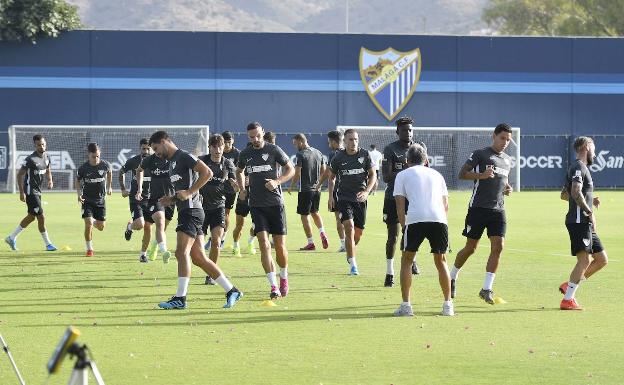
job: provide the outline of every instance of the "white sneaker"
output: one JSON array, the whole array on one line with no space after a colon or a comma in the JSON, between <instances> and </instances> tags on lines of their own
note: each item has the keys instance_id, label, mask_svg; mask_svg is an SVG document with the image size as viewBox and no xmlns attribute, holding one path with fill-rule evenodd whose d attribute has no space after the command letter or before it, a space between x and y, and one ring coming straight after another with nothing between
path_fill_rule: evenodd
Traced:
<instances>
[{"instance_id":1,"label":"white sneaker","mask_svg":"<svg viewBox=\"0 0 624 385\"><path fill-rule=\"evenodd\" d=\"M445 303L443 304L442 315L445 316L453 316L455 315L454 311L454 307L452 302L451 301L448 305Z\"/></svg>"},{"instance_id":2,"label":"white sneaker","mask_svg":"<svg viewBox=\"0 0 624 385\"><path fill-rule=\"evenodd\" d=\"M399 308L398 309L394 311L394 316L400 317L405 316L414 316L413 309L412 311L412 306L410 305L401 304Z\"/></svg>"}]
</instances>

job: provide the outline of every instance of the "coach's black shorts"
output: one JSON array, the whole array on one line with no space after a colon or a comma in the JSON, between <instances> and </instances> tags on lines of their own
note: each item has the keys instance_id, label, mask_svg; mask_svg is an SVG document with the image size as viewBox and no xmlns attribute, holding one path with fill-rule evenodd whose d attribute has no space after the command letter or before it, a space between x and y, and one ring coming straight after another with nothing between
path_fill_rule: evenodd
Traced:
<instances>
[{"instance_id":1,"label":"coach's black shorts","mask_svg":"<svg viewBox=\"0 0 624 385\"><path fill-rule=\"evenodd\" d=\"M308 215L311 213L318 213L319 210L320 198L321 193L318 191L307 191L303 192L299 192L298 197L297 214L302 215Z\"/></svg>"},{"instance_id":2,"label":"coach's black shorts","mask_svg":"<svg viewBox=\"0 0 624 385\"><path fill-rule=\"evenodd\" d=\"M242 200L241 199L237 199L236 201L235 214L240 216L245 217L249 214L250 210L249 204L248 203L248 199Z\"/></svg>"},{"instance_id":3,"label":"coach's black shorts","mask_svg":"<svg viewBox=\"0 0 624 385\"><path fill-rule=\"evenodd\" d=\"M571 224L566 224L571 244L571 255L576 256L578 252L585 251L590 254L598 253L604 250L600 240L595 231L593 231L593 225L589 223L573 223Z\"/></svg>"},{"instance_id":4,"label":"coach's black shorts","mask_svg":"<svg viewBox=\"0 0 624 385\"><path fill-rule=\"evenodd\" d=\"M190 208L182 211L178 211L178 223L176 228L176 232L182 232L188 235L193 238L195 238L203 234L204 213L203 209L197 208Z\"/></svg>"},{"instance_id":5,"label":"coach's black shorts","mask_svg":"<svg viewBox=\"0 0 624 385\"><path fill-rule=\"evenodd\" d=\"M329 210L332 212L337 212L339 211L337 207L338 198L337 197L337 190L335 187L332 195L334 199L334 206Z\"/></svg>"},{"instance_id":6,"label":"coach's black shorts","mask_svg":"<svg viewBox=\"0 0 624 385\"><path fill-rule=\"evenodd\" d=\"M338 200L337 208L339 213L339 217L342 222L346 221L353 218L354 226L361 229L365 229L367 206L367 202L354 202L342 200Z\"/></svg>"},{"instance_id":7,"label":"coach's black shorts","mask_svg":"<svg viewBox=\"0 0 624 385\"><path fill-rule=\"evenodd\" d=\"M287 226L285 210L283 205L278 206L260 207L251 207L250 210L253 226L254 234L265 231L273 235L287 235Z\"/></svg>"},{"instance_id":8,"label":"coach's black shorts","mask_svg":"<svg viewBox=\"0 0 624 385\"><path fill-rule=\"evenodd\" d=\"M204 234L209 234L214 228L219 227L225 228L225 207L221 207L213 209L204 209L204 219L202 229Z\"/></svg>"},{"instance_id":9,"label":"coach's black shorts","mask_svg":"<svg viewBox=\"0 0 624 385\"><path fill-rule=\"evenodd\" d=\"M133 221L139 218L144 217L147 221L150 216L149 214L148 205L147 201L138 201L133 198L129 198L129 204L131 216Z\"/></svg>"},{"instance_id":10,"label":"coach's black shorts","mask_svg":"<svg viewBox=\"0 0 624 385\"><path fill-rule=\"evenodd\" d=\"M160 202L156 201L152 201L150 200L147 205L147 215L145 216L145 220L151 223L155 223L152 217L155 212L162 211L165 213L165 219L170 222L173 218L175 210L175 205L169 206L163 206Z\"/></svg>"},{"instance_id":11,"label":"coach's black shorts","mask_svg":"<svg viewBox=\"0 0 624 385\"><path fill-rule=\"evenodd\" d=\"M227 193L225 195L226 200L225 201L225 209L231 210L233 208L236 201L236 193L231 194Z\"/></svg>"},{"instance_id":12,"label":"coach's black shorts","mask_svg":"<svg viewBox=\"0 0 624 385\"><path fill-rule=\"evenodd\" d=\"M505 211L476 207L468 208L468 212L465 219L465 227L462 233L465 237L477 240L481 238L483 231L487 228L487 237L497 236L504 237L506 232L506 218Z\"/></svg>"},{"instance_id":13,"label":"coach's black shorts","mask_svg":"<svg viewBox=\"0 0 624 385\"><path fill-rule=\"evenodd\" d=\"M106 208L104 203L99 204L94 202L86 201L82 204L82 218L91 217L98 221L106 221Z\"/></svg>"},{"instance_id":14,"label":"coach's black shorts","mask_svg":"<svg viewBox=\"0 0 624 385\"><path fill-rule=\"evenodd\" d=\"M410 224L404 229L401 244L401 250L405 251L414 252L418 251L420 246L425 239L428 239L431 249L430 253L441 254L445 254L448 249L449 240L448 235L448 227L446 224L437 222L420 222L416 223Z\"/></svg>"},{"instance_id":15,"label":"coach's black shorts","mask_svg":"<svg viewBox=\"0 0 624 385\"><path fill-rule=\"evenodd\" d=\"M384 199L383 214L383 222L389 225L395 225L399 223L398 216L396 208L396 203L395 199ZM409 206L409 201L405 200L406 204L405 207L406 213Z\"/></svg>"},{"instance_id":16,"label":"coach's black shorts","mask_svg":"<svg viewBox=\"0 0 624 385\"><path fill-rule=\"evenodd\" d=\"M43 214L43 208L41 202L40 195L26 195L26 199L27 209L28 214L35 216L38 216Z\"/></svg>"}]
</instances>

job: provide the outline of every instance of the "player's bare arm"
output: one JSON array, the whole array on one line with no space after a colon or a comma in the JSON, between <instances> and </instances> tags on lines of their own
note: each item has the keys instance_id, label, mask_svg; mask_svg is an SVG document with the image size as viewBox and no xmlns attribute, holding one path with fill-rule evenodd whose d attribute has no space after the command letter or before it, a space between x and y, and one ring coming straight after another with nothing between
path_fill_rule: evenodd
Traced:
<instances>
[{"instance_id":1,"label":"player's bare arm","mask_svg":"<svg viewBox=\"0 0 624 385\"><path fill-rule=\"evenodd\" d=\"M48 164L48 166L46 169L46 175L48 183L48 189L53 189L54 184L53 181L51 169L51 168Z\"/></svg>"},{"instance_id":2,"label":"player's bare arm","mask_svg":"<svg viewBox=\"0 0 624 385\"><path fill-rule=\"evenodd\" d=\"M334 207L335 205L333 192L335 187L335 179L336 175L332 172L331 168L327 168L328 182L328 210L331 211Z\"/></svg>"},{"instance_id":3,"label":"player's bare arm","mask_svg":"<svg viewBox=\"0 0 624 385\"><path fill-rule=\"evenodd\" d=\"M231 177L228 181L236 194L237 193L240 191L239 186L236 179L232 178Z\"/></svg>"},{"instance_id":4,"label":"player's bare arm","mask_svg":"<svg viewBox=\"0 0 624 385\"><path fill-rule=\"evenodd\" d=\"M199 191L200 188L207 183L207 181L214 175L210 169L203 161L199 160L192 170L198 173L198 178L189 189L176 191L175 196L178 199L184 201L188 199Z\"/></svg>"},{"instance_id":5,"label":"player's bare arm","mask_svg":"<svg viewBox=\"0 0 624 385\"><path fill-rule=\"evenodd\" d=\"M125 173L120 171L118 177L118 181L120 186L121 192L122 197L124 198L128 197L129 194L126 188L125 183Z\"/></svg>"},{"instance_id":6,"label":"player's bare arm","mask_svg":"<svg viewBox=\"0 0 624 385\"><path fill-rule=\"evenodd\" d=\"M240 168L237 167L236 173L236 180L240 193L239 191L238 199L241 200L245 200L247 196L247 192L245 188L245 184L244 169Z\"/></svg>"},{"instance_id":7,"label":"player's bare arm","mask_svg":"<svg viewBox=\"0 0 624 385\"><path fill-rule=\"evenodd\" d=\"M472 172L473 168L470 164L464 164L459 173L458 178L464 180L478 180L492 178L495 176L493 169L487 169L481 173Z\"/></svg>"},{"instance_id":8,"label":"player's bare arm","mask_svg":"<svg viewBox=\"0 0 624 385\"><path fill-rule=\"evenodd\" d=\"M368 170L367 181L367 185L365 189L365 190L358 192L356 197L359 202L363 202L367 200L369 194L372 190L374 186L376 177L375 171L372 167Z\"/></svg>"},{"instance_id":9,"label":"player's bare arm","mask_svg":"<svg viewBox=\"0 0 624 385\"><path fill-rule=\"evenodd\" d=\"M567 187L565 186L563 186L561 191L560 194L560 199L565 201L569 201L569 195L567 191Z\"/></svg>"},{"instance_id":10,"label":"player's bare arm","mask_svg":"<svg viewBox=\"0 0 624 385\"><path fill-rule=\"evenodd\" d=\"M75 188L77 192L77 198L79 203L84 203L84 200L81 194L81 186L80 181L77 177L75 180Z\"/></svg>"},{"instance_id":11,"label":"player's bare arm","mask_svg":"<svg viewBox=\"0 0 624 385\"><path fill-rule=\"evenodd\" d=\"M20 195L20 199L23 203L24 202L26 201L25 196L23 184L22 182L25 174L26 174L27 170L25 167L21 167L18 172L17 177L17 181L18 179L19 183L17 183L19 190Z\"/></svg>"},{"instance_id":12,"label":"player's bare arm","mask_svg":"<svg viewBox=\"0 0 624 385\"><path fill-rule=\"evenodd\" d=\"M287 191L290 195L292 191L294 186L299 182L301 175L301 166L295 166L295 172L288 189Z\"/></svg>"},{"instance_id":13,"label":"player's bare arm","mask_svg":"<svg viewBox=\"0 0 624 385\"><path fill-rule=\"evenodd\" d=\"M395 195L396 208L399 222L401 226L401 228L405 228L405 197L398 195L396 197Z\"/></svg>"},{"instance_id":14,"label":"player's bare arm","mask_svg":"<svg viewBox=\"0 0 624 385\"><path fill-rule=\"evenodd\" d=\"M142 199L142 189L144 174L144 170L139 166L136 171L137 185L137 192L135 196L136 201L141 201Z\"/></svg>"},{"instance_id":15,"label":"player's bare arm","mask_svg":"<svg viewBox=\"0 0 624 385\"><path fill-rule=\"evenodd\" d=\"M381 166L382 178L385 183L393 183L398 173L392 170L392 163L389 161L385 161L384 159ZM404 163L404 168L407 168L407 163Z\"/></svg>"},{"instance_id":16,"label":"player's bare arm","mask_svg":"<svg viewBox=\"0 0 624 385\"><path fill-rule=\"evenodd\" d=\"M291 162L287 162L282 168L283 174L279 178L275 179L267 179L264 187L271 191L275 190L278 186L287 181L291 179L295 173L294 167Z\"/></svg>"},{"instance_id":17,"label":"player's bare arm","mask_svg":"<svg viewBox=\"0 0 624 385\"><path fill-rule=\"evenodd\" d=\"M571 196L579 207L580 207L587 216L591 216L593 214L586 201L583 195L582 190L582 184L578 182L574 181L571 188Z\"/></svg>"},{"instance_id":18,"label":"player's bare arm","mask_svg":"<svg viewBox=\"0 0 624 385\"><path fill-rule=\"evenodd\" d=\"M107 195L112 195L112 170L109 169L107 172Z\"/></svg>"}]
</instances>

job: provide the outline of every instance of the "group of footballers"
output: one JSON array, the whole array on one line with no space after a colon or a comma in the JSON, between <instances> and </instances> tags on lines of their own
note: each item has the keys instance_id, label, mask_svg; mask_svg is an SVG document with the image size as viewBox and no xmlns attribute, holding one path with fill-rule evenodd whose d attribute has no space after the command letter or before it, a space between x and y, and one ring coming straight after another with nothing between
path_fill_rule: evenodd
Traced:
<instances>
[{"instance_id":1,"label":"group of footballers","mask_svg":"<svg viewBox=\"0 0 624 385\"><path fill-rule=\"evenodd\" d=\"M329 238L319 214L321 188L327 180L329 210L334 212L341 253L345 251L350 275L358 275L357 248L366 224L368 196L375 190L378 168L370 152L360 147L357 130L332 131L327 134L330 153L327 163L320 151L310 146L304 134L293 136L293 145L297 150L295 165L275 142L275 135L265 131L258 121L247 125L248 144L242 151L233 146L233 135L229 132L209 136L209 153L198 157L178 147L164 130L140 140L140 153L127 161L120 170L119 183L123 197L128 197L131 217L124 232L125 239L130 240L134 231L143 230L140 263L155 260L159 252L165 264L170 258L165 231L178 208L175 256L178 263L178 283L175 295L157 305L165 309L185 309L192 262L206 273L206 284L222 286L226 299L225 308L231 308L243 295L220 270L218 259L230 224L229 213L235 207L236 221L232 232L234 255L240 256L240 240L245 219L250 213L252 222L247 250L255 255L254 240L257 239L263 268L270 286L269 299L288 296L288 252L286 244L287 224L281 185L291 180L288 193L298 186L298 212L307 240L301 251L316 250L311 221L318 230L323 249L329 248ZM459 172L458 178L474 181L463 231L466 241L449 270L446 261L448 250L448 193L445 181L440 173L429 167L426 143L414 141L413 119L404 116L396 121L397 140L384 148L380 171L386 186L382 216L387 228L385 287L394 286L394 257L399 231L402 235L401 281L402 303L394 313L397 317L414 315L410 301L411 277L419 271L414 257L425 238L429 241L444 298L442 315L452 316L457 282L461 268L474 252L485 230L491 245L484 282L478 296L490 305L495 303L493 284L503 248L506 229L504 198L513 192L508 180L512 159L504 152L512 140L512 128L504 122L493 130L491 145L473 152ZM578 137L574 144L577 158L570 168L560 197L570 203L565 223L569 233L572 253L578 259L568 281L559 286L564 298L559 307L564 310L582 309L574 298L581 280L588 278L607 264L607 256L596 233L594 208L600 204L598 197L592 197L593 185L589 168L595 156L595 146L590 137ZM100 158L101 150L95 142L87 145L88 160L78 168L75 183L78 201L81 205L87 256L93 256L93 227L100 231L105 228L106 214L105 196L112 194L112 171L110 163ZM48 188L54 187L44 136L34 135L35 152L26 157L18 173L20 200L27 203L28 214L4 241L15 251L17 236L36 219L47 251L57 251L46 231L41 195L45 174ZM128 191L125 178L129 171L133 177Z\"/></svg>"}]
</instances>

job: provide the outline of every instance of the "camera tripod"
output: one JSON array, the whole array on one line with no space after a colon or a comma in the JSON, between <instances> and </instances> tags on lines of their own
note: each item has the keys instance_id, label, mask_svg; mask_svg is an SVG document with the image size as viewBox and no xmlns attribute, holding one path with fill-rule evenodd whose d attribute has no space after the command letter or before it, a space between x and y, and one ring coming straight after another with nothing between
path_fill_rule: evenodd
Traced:
<instances>
[{"instance_id":1,"label":"camera tripod","mask_svg":"<svg viewBox=\"0 0 624 385\"><path fill-rule=\"evenodd\" d=\"M90 369L97 385L105 385L104 380L103 380L95 362L88 358L88 349L86 345L79 346L76 342L66 351L72 356L76 356L76 361L68 385L88 385L89 369Z\"/></svg>"}]
</instances>

